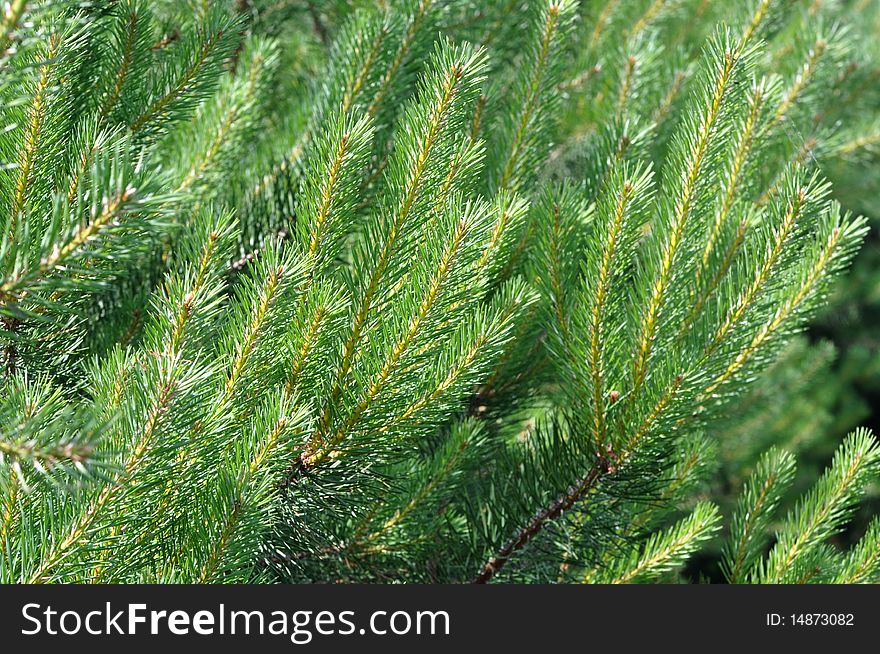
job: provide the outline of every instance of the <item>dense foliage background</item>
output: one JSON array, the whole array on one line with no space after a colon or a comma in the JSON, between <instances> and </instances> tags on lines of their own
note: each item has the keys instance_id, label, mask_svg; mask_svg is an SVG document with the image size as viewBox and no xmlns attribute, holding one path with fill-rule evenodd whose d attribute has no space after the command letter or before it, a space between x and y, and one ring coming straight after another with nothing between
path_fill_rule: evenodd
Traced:
<instances>
[{"instance_id":1,"label":"dense foliage background","mask_svg":"<svg viewBox=\"0 0 880 654\"><path fill-rule=\"evenodd\" d=\"M877 581L880 577L878 450L867 430L880 431L880 89L880 2L873 0L582 0L121 0L12 2L0 23L2 74L0 299L2 491L0 578L6 581Z\"/></svg>"}]
</instances>

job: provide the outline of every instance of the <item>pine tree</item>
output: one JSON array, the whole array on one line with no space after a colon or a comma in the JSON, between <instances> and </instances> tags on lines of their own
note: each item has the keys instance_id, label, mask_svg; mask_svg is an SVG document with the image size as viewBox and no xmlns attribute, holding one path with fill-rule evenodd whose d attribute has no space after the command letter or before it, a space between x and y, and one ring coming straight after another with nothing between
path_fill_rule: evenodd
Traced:
<instances>
[{"instance_id":1,"label":"pine tree","mask_svg":"<svg viewBox=\"0 0 880 654\"><path fill-rule=\"evenodd\" d=\"M611 583L693 580L711 573L691 567L697 553L712 558L727 583L880 582L878 519L853 522L861 538L847 547L832 545L880 474L880 446L865 428L841 439L865 415L829 345L800 336L834 290L867 234L871 206L845 180L867 175L879 100L871 83L880 63L861 16L876 21L880 10L860 4L762 0L739 4L678 1L432 0L172 3L159 0L9 2L2 20L0 306L3 375L0 393L0 577L5 582L543 581ZM823 475L795 475L795 457L826 456L837 450Z\"/></svg>"}]
</instances>

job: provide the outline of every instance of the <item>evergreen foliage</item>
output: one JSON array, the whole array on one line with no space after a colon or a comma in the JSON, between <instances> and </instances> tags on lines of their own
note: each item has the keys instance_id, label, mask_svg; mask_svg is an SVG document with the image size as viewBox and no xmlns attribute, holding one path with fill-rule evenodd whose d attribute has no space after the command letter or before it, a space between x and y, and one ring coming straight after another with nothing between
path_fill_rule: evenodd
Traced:
<instances>
[{"instance_id":1,"label":"evergreen foliage","mask_svg":"<svg viewBox=\"0 0 880 654\"><path fill-rule=\"evenodd\" d=\"M868 429L855 429L871 400L858 397L879 360L867 323L850 347L822 305L864 321L876 268L870 252L856 258L856 292L834 285L864 242L875 198L857 183L876 169L879 52L870 35L880 13L874 2L642 0L453 0L168 2L164 0L13 0L0 20L0 212L0 580L7 582L258 582L339 581L636 583L683 580L739 583L880 582L880 526L870 507L880 472L880 447ZM845 342L840 361L817 333ZM796 476L795 457L809 460Z\"/></svg>"}]
</instances>

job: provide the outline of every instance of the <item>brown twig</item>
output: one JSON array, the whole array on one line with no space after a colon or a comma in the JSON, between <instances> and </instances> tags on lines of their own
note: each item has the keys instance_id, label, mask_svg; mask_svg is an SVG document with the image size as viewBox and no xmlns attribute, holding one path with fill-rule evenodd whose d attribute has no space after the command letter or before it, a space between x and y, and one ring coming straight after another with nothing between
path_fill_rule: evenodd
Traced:
<instances>
[{"instance_id":1,"label":"brown twig","mask_svg":"<svg viewBox=\"0 0 880 654\"><path fill-rule=\"evenodd\" d=\"M180 38L180 31L176 29L168 34L164 36L151 47L152 51L161 50L167 47L176 41Z\"/></svg>"},{"instance_id":2,"label":"brown twig","mask_svg":"<svg viewBox=\"0 0 880 654\"><path fill-rule=\"evenodd\" d=\"M547 523L556 519L586 495L604 475L615 472L617 464L617 456L609 449L607 453L600 453L595 463L583 477L569 487L564 494L539 511L508 541L484 564L480 572L471 582L477 584L484 584L490 581L498 571L502 569L512 554L526 546L544 527Z\"/></svg>"}]
</instances>

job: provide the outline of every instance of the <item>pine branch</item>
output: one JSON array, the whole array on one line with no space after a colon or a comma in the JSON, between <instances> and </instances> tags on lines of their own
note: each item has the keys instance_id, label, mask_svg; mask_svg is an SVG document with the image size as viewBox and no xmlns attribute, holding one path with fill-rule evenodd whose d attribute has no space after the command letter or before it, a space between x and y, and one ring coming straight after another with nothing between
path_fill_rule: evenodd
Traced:
<instances>
[{"instance_id":1,"label":"pine branch","mask_svg":"<svg viewBox=\"0 0 880 654\"><path fill-rule=\"evenodd\" d=\"M595 488L601 477L614 471L615 465L610 458L600 455L595 465L588 471L586 475L570 486L565 493L535 514L528 523L517 532L511 539L504 543L492 557L484 564L472 583L479 584L488 583L505 565L513 554L527 545L545 526L549 522L558 518Z\"/></svg>"},{"instance_id":2,"label":"pine branch","mask_svg":"<svg viewBox=\"0 0 880 654\"><path fill-rule=\"evenodd\" d=\"M856 546L846 555L843 567L834 579L833 583L842 584L869 583L877 583L878 576L880 576L880 520L875 517L870 523L866 532Z\"/></svg>"},{"instance_id":3,"label":"pine branch","mask_svg":"<svg viewBox=\"0 0 880 654\"><path fill-rule=\"evenodd\" d=\"M341 382L349 372L356 348L395 248L416 201L424 192L423 184L435 151L435 147L444 143L439 139L450 129L446 125L455 107L454 102L459 103L467 100L469 88L479 81L482 68L482 55L455 51L438 55L437 68L438 76L426 90L425 106L413 105L414 119L418 122L413 135L416 140L412 154L408 151L400 161L405 176L401 194L393 207L389 225L385 227L380 249L376 254L354 315L349 335L343 346L343 353L336 374L336 381L320 422L322 430L329 428L330 410L339 395ZM416 111L423 111L423 115L416 115ZM461 94L464 100L455 100Z\"/></svg>"},{"instance_id":4,"label":"pine branch","mask_svg":"<svg viewBox=\"0 0 880 654\"><path fill-rule=\"evenodd\" d=\"M834 460L818 483L789 516L779 532L776 543L770 553L766 563L755 575L763 583L779 583L785 580L797 562L807 555L823 541L837 531L843 522L851 513L856 500L862 492L867 479L877 474L876 466L880 450L874 437L867 430L860 430L849 436L836 454Z\"/></svg>"},{"instance_id":5,"label":"pine branch","mask_svg":"<svg viewBox=\"0 0 880 654\"><path fill-rule=\"evenodd\" d=\"M651 580L681 564L701 543L711 537L719 527L720 515L716 507L707 503L699 503L691 515L664 531L653 535L646 543L638 558L622 569L614 571L608 583L617 584Z\"/></svg>"},{"instance_id":6,"label":"pine branch","mask_svg":"<svg viewBox=\"0 0 880 654\"><path fill-rule=\"evenodd\" d=\"M42 556L38 564L28 575L29 583L43 583L59 578L68 562L72 558L108 508L116 509L115 504L121 494L127 489L148 456L177 390L183 385L182 355L190 323L195 313L209 297L206 293L206 285L209 281L209 272L224 238L223 226L208 233L189 284L184 288L171 306L166 325L160 333L162 350L154 354L155 359L156 387L151 390L142 421L137 427L119 470L115 472L87 504L67 530L58 534Z\"/></svg>"},{"instance_id":7,"label":"pine branch","mask_svg":"<svg viewBox=\"0 0 880 654\"><path fill-rule=\"evenodd\" d=\"M15 237L18 216L25 208L30 189L34 182L34 173L35 161L40 145L48 101L47 97L50 78L53 68L52 63L44 63L39 70L39 77L32 97L27 126L23 140L23 146L19 154L17 181L15 185L15 191L9 211L11 219L9 231L11 239ZM52 62L57 56L62 40L60 35L56 32L49 37L45 55L47 61Z\"/></svg>"},{"instance_id":8,"label":"pine branch","mask_svg":"<svg viewBox=\"0 0 880 654\"><path fill-rule=\"evenodd\" d=\"M740 583L747 579L761 551L765 538L765 532L782 497L792 483L795 470L795 459L789 453L771 450L760 459L755 471L748 481L739 501L730 525L730 537L725 543L723 563L725 575L729 583Z\"/></svg>"},{"instance_id":9,"label":"pine branch","mask_svg":"<svg viewBox=\"0 0 880 654\"><path fill-rule=\"evenodd\" d=\"M741 42L735 45L727 44L719 49L711 77L711 86L707 97L708 105L700 117L695 136L689 136L688 148L678 185L674 187L668 232L662 241L657 271L642 319L642 329L638 341L632 373L633 385L632 397L636 396L647 376L649 359L652 352L658 327L659 314L666 299L667 290L672 280L673 271L695 201L696 187L724 101L728 95L736 66L740 66L747 43Z\"/></svg>"},{"instance_id":10,"label":"pine branch","mask_svg":"<svg viewBox=\"0 0 880 654\"><path fill-rule=\"evenodd\" d=\"M702 580L715 559L720 507L731 507L718 563L731 583L863 583L877 580L878 522L854 510L877 475L877 442L864 430L847 437L825 474L799 501L788 497L796 453L809 459L865 415L864 390L877 370L864 325L872 321L870 248L843 290L832 285L854 258L868 224L829 200L872 214L878 66L869 37L880 11L837 2L800 11L790 3L756 0L743 6L669 1L488 0L215 6L200 2L197 11L136 0L91 7L67 0L9 1L0 15L0 90L4 130L0 130L0 358L0 579L10 582L163 583L569 581L629 583ZM830 298L834 308L818 329L834 343L794 337ZM861 540L844 551L837 535L850 519Z\"/></svg>"}]
</instances>

